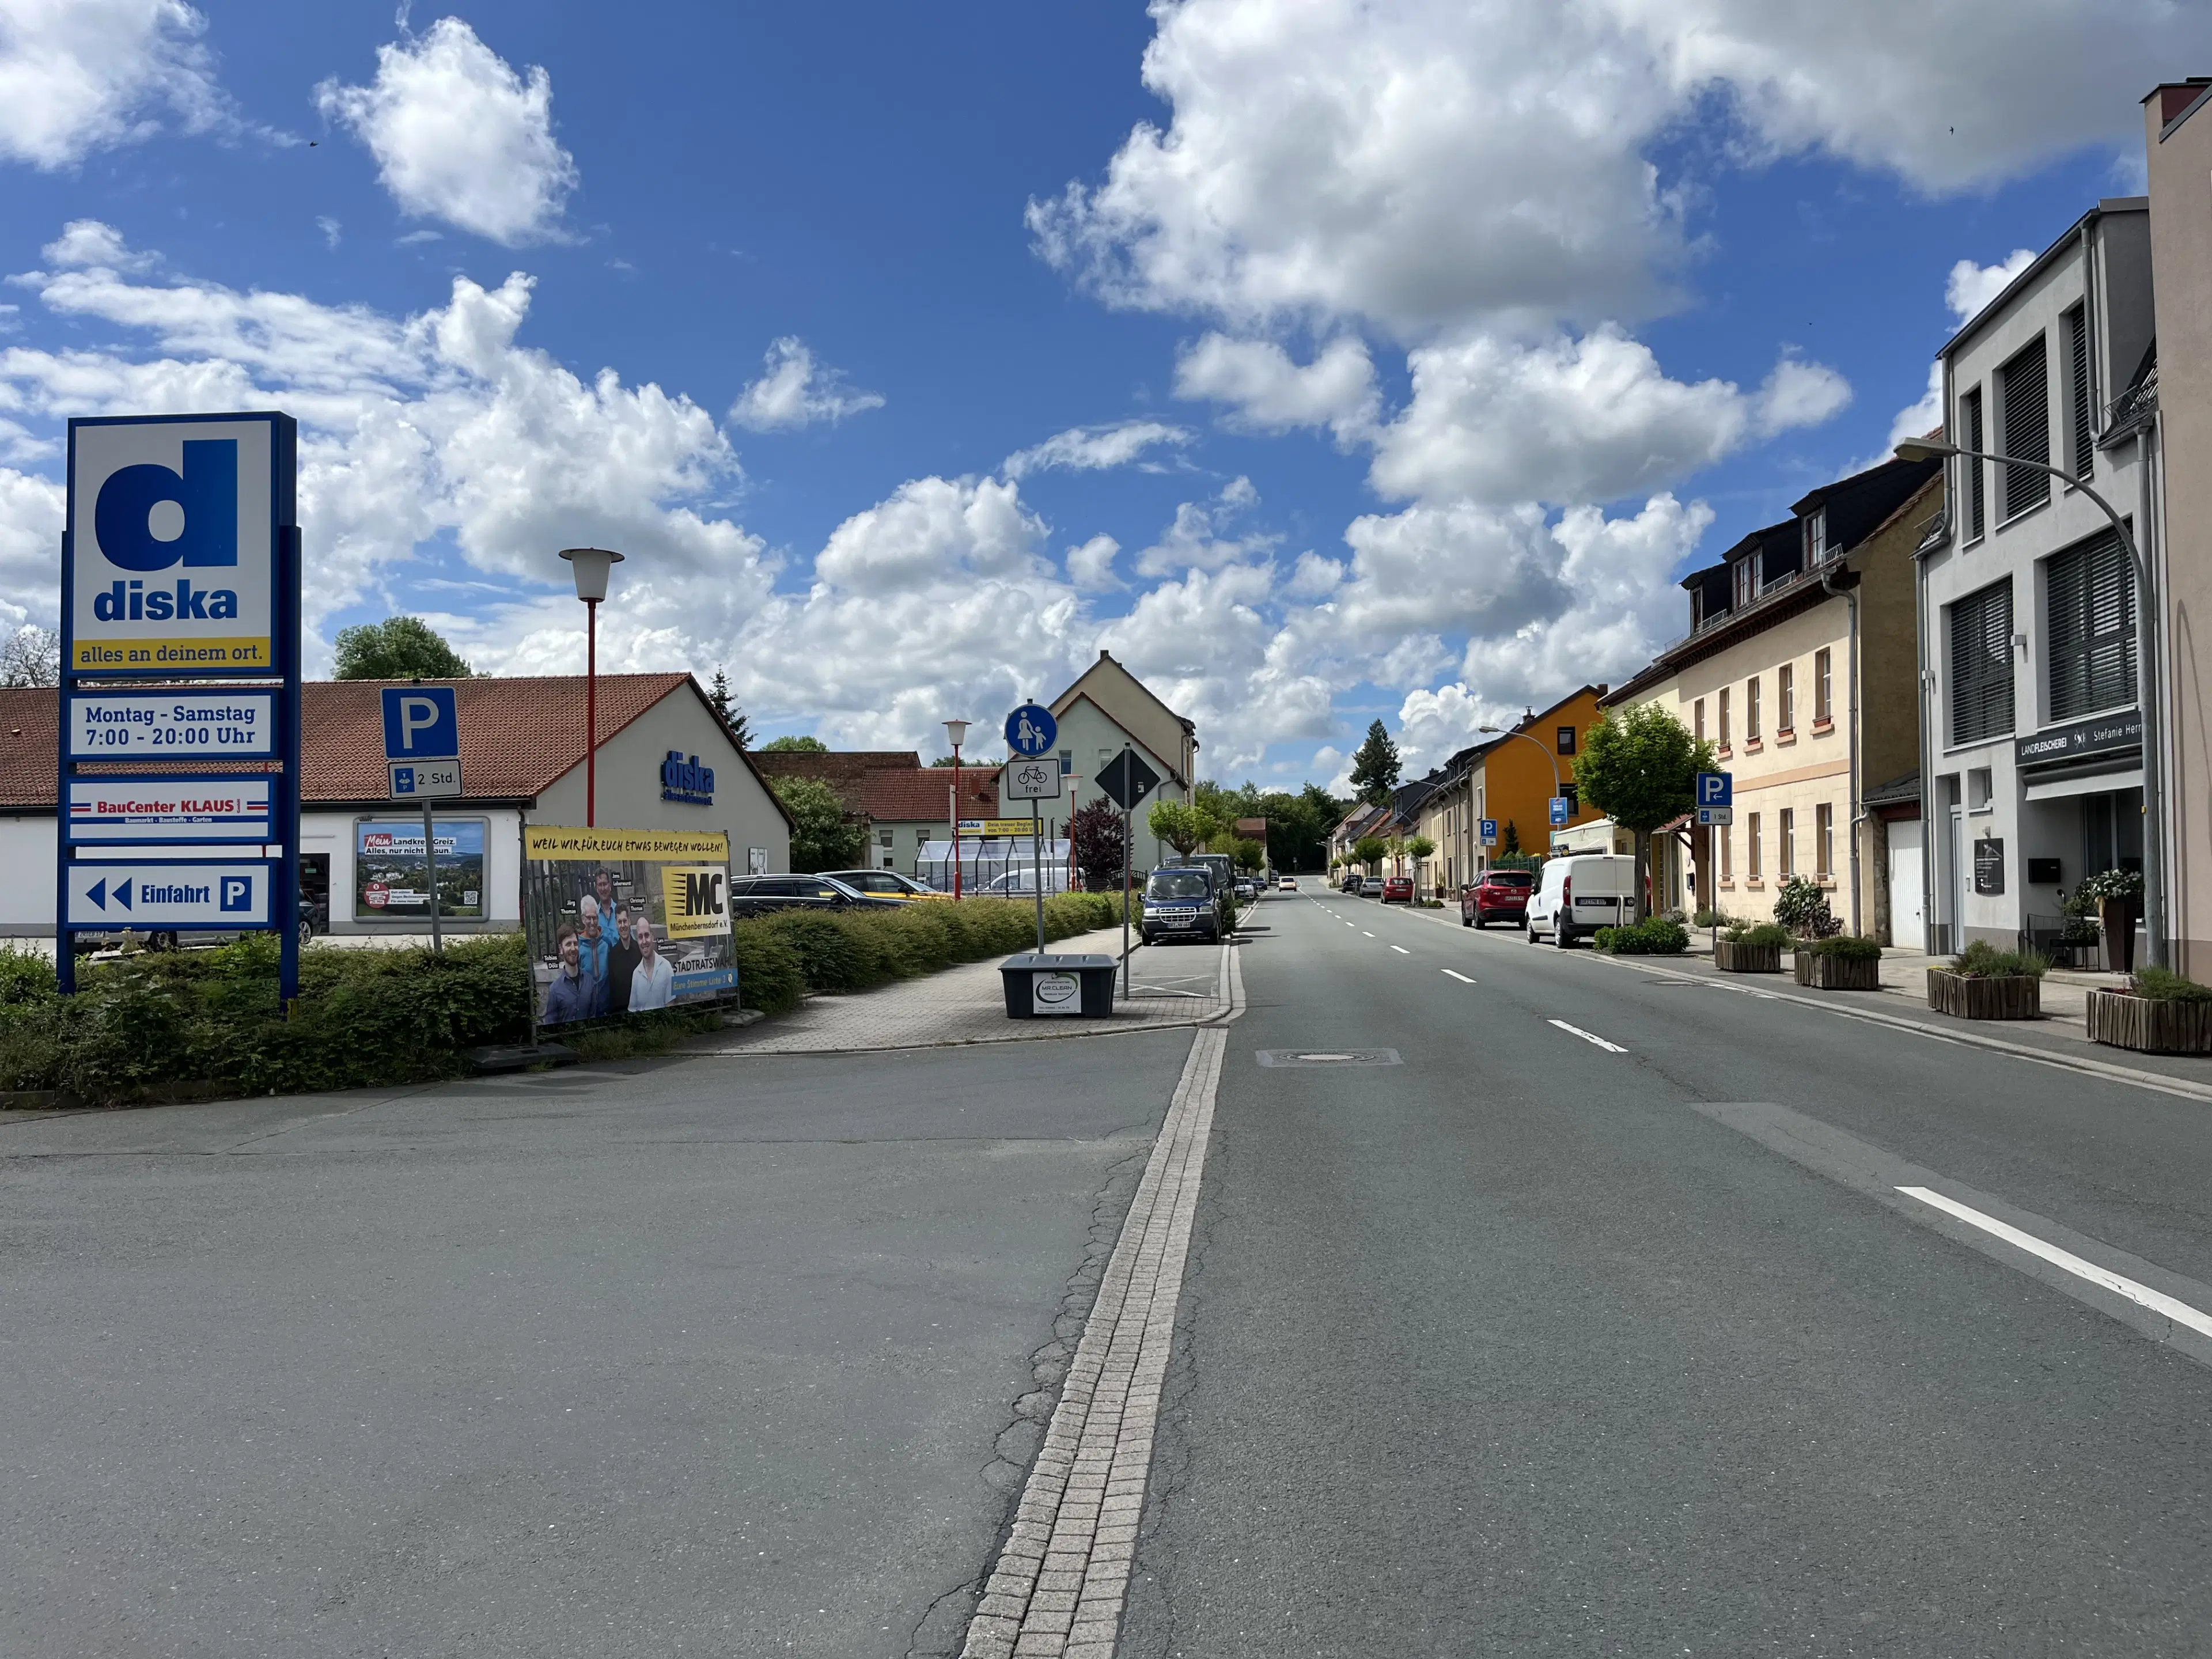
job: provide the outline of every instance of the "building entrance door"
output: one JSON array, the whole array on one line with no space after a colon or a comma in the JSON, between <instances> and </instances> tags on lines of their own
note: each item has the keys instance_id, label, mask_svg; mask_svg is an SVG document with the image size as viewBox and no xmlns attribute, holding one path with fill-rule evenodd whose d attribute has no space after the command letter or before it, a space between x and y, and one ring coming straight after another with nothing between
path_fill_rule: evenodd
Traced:
<instances>
[{"instance_id":1,"label":"building entrance door","mask_svg":"<svg viewBox=\"0 0 2212 1659\"><path fill-rule=\"evenodd\" d=\"M1924 853L1920 820L1896 820L1888 825L1888 884L1893 945L1897 949L1917 951L1927 950L1923 890Z\"/></svg>"}]
</instances>

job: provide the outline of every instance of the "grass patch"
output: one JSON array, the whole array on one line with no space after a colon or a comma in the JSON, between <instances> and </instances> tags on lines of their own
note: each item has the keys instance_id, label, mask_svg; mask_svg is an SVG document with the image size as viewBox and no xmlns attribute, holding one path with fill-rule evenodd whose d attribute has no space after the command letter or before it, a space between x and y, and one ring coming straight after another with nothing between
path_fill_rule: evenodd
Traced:
<instances>
[{"instance_id":1,"label":"grass patch","mask_svg":"<svg viewBox=\"0 0 2212 1659\"><path fill-rule=\"evenodd\" d=\"M2131 988L2135 995L2151 1000L2196 1003L2212 1002L2212 988L2166 969L2146 964L2134 972Z\"/></svg>"}]
</instances>

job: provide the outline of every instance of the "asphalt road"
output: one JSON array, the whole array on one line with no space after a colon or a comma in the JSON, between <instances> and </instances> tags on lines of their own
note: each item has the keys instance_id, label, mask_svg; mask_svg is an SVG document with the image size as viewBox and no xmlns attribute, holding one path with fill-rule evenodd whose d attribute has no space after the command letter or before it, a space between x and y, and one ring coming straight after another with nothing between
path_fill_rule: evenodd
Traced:
<instances>
[{"instance_id":1,"label":"asphalt road","mask_svg":"<svg viewBox=\"0 0 2212 1659\"><path fill-rule=\"evenodd\" d=\"M1774 1000L1681 982L1313 887L1262 904L1242 957L1249 1012L1232 1030L1121 1650L1129 1659L1393 1654L2179 1655L2212 1652L2212 1343L1899 1189L1928 1191L2212 1310L2212 1142L2205 1106ZM1395 1049L1401 1064L1262 1067L1256 1051Z\"/></svg>"},{"instance_id":2,"label":"asphalt road","mask_svg":"<svg viewBox=\"0 0 2212 1659\"><path fill-rule=\"evenodd\" d=\"M968 1603L1042 1428L1015 1407L1036 1386L1031 1357L1079 1334L1085 1262L1102 1263L1191 1042L1184 1030L1030 1045L873 1055L700 1060L440 1088L14 1121L0 1130L0 1653L15 1656L380 1656L883 1655L956 1650Z\"/></svg>"}]
</instances>

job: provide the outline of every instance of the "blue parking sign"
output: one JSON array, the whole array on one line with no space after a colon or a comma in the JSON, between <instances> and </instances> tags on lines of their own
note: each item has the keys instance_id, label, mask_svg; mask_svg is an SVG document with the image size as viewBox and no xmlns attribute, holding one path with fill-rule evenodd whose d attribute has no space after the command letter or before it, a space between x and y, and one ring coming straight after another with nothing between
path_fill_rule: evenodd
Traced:
<instances>
[{"instance_id":1,"label":"blue parking sign","mask_svg":"<svg viewBox=\"0 0 2212 1659\"><path fill-rule=\"evenodd\" d=\"M381 691L386 754L387 761L453 760L459 758L458 719L455 687L434 686L386 686Z\"/></svg>"},{"instance_id":2,"label":"blue parking sign","mask_svg":"<svg viewBox=\"0 0 2212 1659\"><path fill-rule=\"evenodd\" d=\"M1571 813L1569 801L1565 796L1553 796L1549 802L1549 823L1553 828L1565 827L1570 823Z\"/></svg>"},{"instance_id":3,"label":"blue parking sign","mask_svg":"<svg viewBox=\"0 0 2212 1659\"><path fill-rule=\"evenodd\" d=\"M1722 772L1696 774L1696 804L1701 807L1725 807L1732 805L1732 774Z\"/></svg>"},{"instance_id":4,"label":"blue parking sign","mask_svg":"<svg viewBox=\"0 0 2212 1659\"><path fill-rule=\"evenodd\" d=\"M1497 821L1493 818L1485 817L1479 821L1480 841L1485 847L1495 845L1498 839L1498 830Z\"/></svg>"}]
</instances>

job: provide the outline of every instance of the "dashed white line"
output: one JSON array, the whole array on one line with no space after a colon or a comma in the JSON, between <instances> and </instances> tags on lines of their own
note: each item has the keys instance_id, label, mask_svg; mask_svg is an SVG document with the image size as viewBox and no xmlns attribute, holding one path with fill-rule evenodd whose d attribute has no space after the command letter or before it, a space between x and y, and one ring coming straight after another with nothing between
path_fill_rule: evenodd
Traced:
<instances>
[{"instance_id":1,"label":"dashed white line","mask_svg":"<svg viewBox=\"0 0 2212 1659\"><path fill-rule=\"evenodd\" d=\"M1364 937L1372 938L1376 937L1372 933L1365 930L1362 930Z\"/></svg>"},{"instance_id":2,"label":"dashed white line","mask_svg":"<svg viewBox=\"0 0 2212 1659\"><path fill-rule=\"evenodd\" d=\"M1441 970L1445 975L1464 983L1472 985L1478 982L1474 979L1446 967Z\"/></svg>"},{"instance_id":3,"label":"dashed white line","mask_svg":"<svg viewBox=\"0 0 2212 1659\"><path fill-rule=\"evenodd\" d=\"M2104 1288L2203 1335L2212 1336L2212 1316L2185 1303L2101 1267L1924 1187L1899 1186L1896 1190L1930 1206L2083 1279Z\"/></svg>"},{"instance_id":4,"label":"dashed white line","mask_svg":"<svg viewBox=\"0 0 2212 1659\"><path fill-rule=\"evenodd\" d=\"M1406 947L1393 944L1389 948L1401 954L1412 954Z\"/></svg>"},{"instance_id":5,"label":"dashed white line","mask_svg":"<svg viewBox=\"0 0 2212 1659\"><path fill-rule=\"evenodd\" d=\"M1559 1019L1553 1018L1547 1022L1554 1026L1609 1052L1617 1053L1627 1053L1626 1049L1592 1033Z\"/></svg>"}]
</instances>

